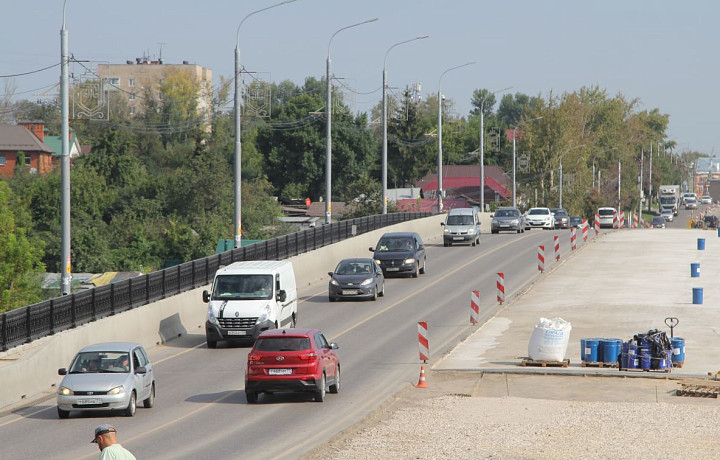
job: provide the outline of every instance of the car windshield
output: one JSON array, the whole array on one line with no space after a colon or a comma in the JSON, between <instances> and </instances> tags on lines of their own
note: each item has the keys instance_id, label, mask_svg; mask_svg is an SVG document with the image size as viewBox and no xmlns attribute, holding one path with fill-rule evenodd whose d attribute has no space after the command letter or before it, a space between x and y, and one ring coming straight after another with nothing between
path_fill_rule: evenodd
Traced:
<instances>
[{"instance_id":1,"label":"car windshield","mask_svg":"<svg viewBox=\"0 0 720 460\"><path fill-rule=\"evenodd\" d=\"M529 210L528 214L531 215L547 215L550 213L548 209L537 208L533 208Z\"/></svg>"},{"instance_id":2,"label":"car windshield","mask_svg":"<svg viewBox=\"0 0 720 460\"><path fill-rule=\"evenodd\" d=\"M675 202L675 197L661 197L660 200L661 204L671 204Z\"/></svg>"},{"instance_id":3,"label":"car windshield","mask_svg":"<svg viewBox=\"0 0 720 460\"><path fill-rule=\"evenodd\" d=\"M518 217L519 215L519 211L517 210L497 210L495 214L496 217Z\"/></svg>"},{"instance_id":4,"label":"car windshield","mask_svg":"<svg viewBox=\"0 0 720 460\"><path fill-rule=\"evenodd\" d=\"M242 275L221 275L216 278L213 293L213 298L227 300L248 300L271 299L272 295L273 276L268 274L244 274Z\"/></svg>"},{"instance_id":5,"label":"car windshield","mask_svg":"<svg viewBox=\"0 0 720 460\"><path fill-rule=\"evenodd\" d=\"M559 217L564 217L568 216L568 213L563 209L553 209L552 211L555 215L556 217L561 216Z\"/></svg>"},{"instance_id":6,"label":"car windshield","mask_svg":"<svg viewBox=\"0 0 720 460\"><path fill-rule=\"evenodd\" d=\"M129 356L126 352L96 352L83 352L78 354L73 361L70 368L69 373L73 374L92 373L126 373L130 371Z\"/></svg>"},{"instance_id":7,"label":"car windshield","mask_svg":"<svg viewBox=\"0 0 720 460\"><path fill-rule=\"evenodd\" d=\"M656 216L652 218L652 223L663 223L664 221L661 216Z\"/></svg>"},{"instance_id":8,"label":"car windshield","mask_svg":"<svg viewBox=\"0 0 720 460\"><path fill-rule=\"evenodd\" d=\"M279 352L282 351L298 351L310 349L310 339L305 337L283 337L274 337L258 338L253 348L257 351Z\"/></svg>"},{"instance_id":9,"label":"car windshield","mask_svg":"<svg viewBox=\"0 0 720 460\"><path fill-rule=\"evenodd\" d=\"M386 237L381 239L377 247L377 251L382 252L413 252L413 246L412 239L408 237Z\"/></svg>"},{"instance_id":10,"label":"car windshield","mask_svg":"<svg viewBox=\"0 0 720 460\"><path fill-rule=\"evenodd\" d=\"M335 274L340 275L370 274L372 271L372 265L368 262L346 261L341 261L338 265L335 270Z\"/></svg>"},{"instance_id":11,"label":"car windshield","mask_svg":"<svg viewBox=\"0 0 720 460\"><path fill-rule=\"evenodd\" d=\"M614 215L615 211L614 209L600 209L598 212L599 215L604 216L610 216Z\"/></svg>"},{"instance_id":12,"label":"car windshield","mask_svg":"<svg viewBox=\"0 0 720 460\"><path fill-rule=\"evenodd\" d=\"M448 215L446 225L471 225L474 223L472 215Z\"/></svg>"}]
</instances>

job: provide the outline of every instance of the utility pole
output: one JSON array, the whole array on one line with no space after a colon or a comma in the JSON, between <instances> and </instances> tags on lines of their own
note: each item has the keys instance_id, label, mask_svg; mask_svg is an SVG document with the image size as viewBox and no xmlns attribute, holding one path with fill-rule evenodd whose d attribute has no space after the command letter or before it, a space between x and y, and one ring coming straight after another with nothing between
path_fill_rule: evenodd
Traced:
<instances>
[{"instance_id":1,"label":"utility pole","mask_svg":"<svg viewBox=\"0 0 720 460\"><path fill-rule=\"evenodd\" d=\"M621 204L621 162L622 161L618 160L618 198L617 196L618 202L618 211L620 210Z\"/></svg>"},{"instance_id":2,"label":"utility pole","mask_svg":"<svg viewBox=\"0 0 720 460\"><path fill-rule=\"evenodd\" d=\"M647 208L648 212L651 212L652 200L653 196L652 177L652 167L653 151L653 147L651 142L650 158L649 163L649 187L648 202L648 206Z\"/></svg>"},{"instance_id":3,"label":"utility pole","mask_svg":"<svg viewBox=\"0 0 720 460\"><path fill-rule=\"evenodd\" d=\"M641 161L640 165L639 186L639 194L638 213L638 217L641 218L642 216L642 210L643 188L643 176L644 154L644 148L641 148Z\"/></svg>"}]
</instances>

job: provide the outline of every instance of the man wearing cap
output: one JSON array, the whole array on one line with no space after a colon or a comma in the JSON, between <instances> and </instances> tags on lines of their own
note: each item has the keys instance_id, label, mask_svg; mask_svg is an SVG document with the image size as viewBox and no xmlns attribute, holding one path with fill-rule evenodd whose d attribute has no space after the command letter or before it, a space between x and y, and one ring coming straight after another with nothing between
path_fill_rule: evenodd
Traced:
<instances>
[{"instance_id":1,"label":"man wearing cap","mask_svg":"<svg viewBox=\"0 0 720 460\"><path fill-rule=\"evenodd\" d=\"M115 427L109 424L103 424L97 427L96 426L94 433L95 435L91 443L97 443L101 452L99 458L101 460L136 460L135 456L117 442L116 431Z\"/></svg>"}]
</instances>

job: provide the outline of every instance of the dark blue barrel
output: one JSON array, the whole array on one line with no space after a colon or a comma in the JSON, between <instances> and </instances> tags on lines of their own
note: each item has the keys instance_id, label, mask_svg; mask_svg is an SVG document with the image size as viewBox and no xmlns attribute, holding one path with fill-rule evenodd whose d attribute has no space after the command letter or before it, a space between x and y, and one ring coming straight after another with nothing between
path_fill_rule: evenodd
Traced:
<instances>
[{"instance_id":1,"label":"dark blue barrel","mask_svg":"<svg viewBox=\"0 0 720 460\"><path fill-rule=\"evenodd\" d=\"M624 369L637 369L638 367L637 345L633 343L628 342L626 343L622 343L621 348L621 367Z\"/></svg>"},{"instance_id":2,"label":"dark blue barrel","mask_svg":"<svg viewBox=\"0 0 720 460\"><path fill-rule=\"evenodd\" d=\"M581 338L580 341L580 353L581 361L585 362L585 343L586 339L585 338Z\"/></svg>"},{"instance_id":3,"label":"dark blue barrel","mask_svg":"<svg viewBox=\"0 0 720 460\"><path fill-rule=\"evenodd\" d=\"M672 354L672 363L684 363L685 357L685 343L684 338L678 337L671 338Z\"/></svg>"},{"instance_id":4,"label":"dark blue barrel","mask_svg":"<svg viewBox=\"0 0 720 460\"><path fill-rule=\"evenodd\" d=\"M600 350L598 359L605 363L617 362L621 351L622 340L618 339L610 338L601 339Z\"/></svg>"},{"instance_id":5,"label":"dark blue barrel","mask_svg":"<svg viewBox=\"0 0 720 460\"><path fill-rule=\"evenodd\" d=\"M691 263L691 277L699 277L700 275L700 264L698 263Z\"/></svg>"},{"instance_id":6,"label":"dark blue barrel","mask_svg":"<svg viewBox=\"0 0 720 460\"><path fill-rule=\"evenodd\" d=\"M705 239L703 238L698 238L697 241L697 250L705 250Z\"/></svg>"},{"instance_id":7,"label":"dark blue barrel","mask_svg":"<svg viewBox=\"0 0 720 460\"><path fill-rule=\"evenodd\" d=\"M639 362L639 367L644 370L648 370L651 369L652 363L652 351L651 347L642 346L638 348Z\"/></svg>"},{"instance_id":8,"label":"dark blue barrel","mask_svg":"<svg viewBox=\"0 0 720 460\"><path fill-rule=\"evenodd\" d=\"M694 288L696 287L692 288L692 303L702 305L703 303L703 288Z\"/></svg>"},{"instance_id":9,"label":"dark blue barrel","mask_svg":"<svg viewBox=\"0 0 720 460\"><path fill-rule=\"evenodd\" d=\"M587 338L583 340L585 345L583 351L583 361L588 362L598 362L599 339L595 338Z\"/></svg>"}]
</instances>

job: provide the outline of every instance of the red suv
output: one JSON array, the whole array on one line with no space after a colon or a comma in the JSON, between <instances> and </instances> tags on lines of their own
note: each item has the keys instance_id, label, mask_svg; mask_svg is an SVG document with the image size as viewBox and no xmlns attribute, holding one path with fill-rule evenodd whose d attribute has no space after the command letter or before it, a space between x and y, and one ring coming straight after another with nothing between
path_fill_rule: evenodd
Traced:
<instances>
[{"instance_id":1,"label":"red suv","mask_svg":"<svg viewBox=\"0 0 720 460\"><path fill-rule=\"evenodd\" d=\"M270 394L274 392L312 392L316 402L324 401L326 392L338 393L340 386L340 361L334 350L339 349L336 343L328 343L321 331L314 329L290 329L266 330L260 334L249 354L245 379L245 390L248 403L256 403L261 392Z\"/></svg>"}]
</instances>

